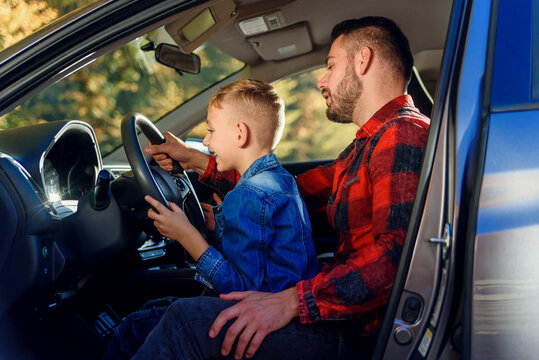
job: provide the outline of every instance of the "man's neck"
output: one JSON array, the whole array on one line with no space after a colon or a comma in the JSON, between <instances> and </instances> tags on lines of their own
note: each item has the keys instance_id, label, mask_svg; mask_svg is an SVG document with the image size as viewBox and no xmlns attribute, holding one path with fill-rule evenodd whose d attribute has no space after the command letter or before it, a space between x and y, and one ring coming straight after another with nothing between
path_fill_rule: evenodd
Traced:
<instances>
[{"instance_id":1,"label":"man's neck","mask_svg":"<svg viewBox=\"0 0 539 360\"><path fill-rule=\"evenodd\" d=\"M404 94L404 88L402 85L392 84L382 81L373 85L372 89L364 89L358 101L353 114L353 122L361 128L374 114L390 101Z\"/></svg>"}]
</instances>

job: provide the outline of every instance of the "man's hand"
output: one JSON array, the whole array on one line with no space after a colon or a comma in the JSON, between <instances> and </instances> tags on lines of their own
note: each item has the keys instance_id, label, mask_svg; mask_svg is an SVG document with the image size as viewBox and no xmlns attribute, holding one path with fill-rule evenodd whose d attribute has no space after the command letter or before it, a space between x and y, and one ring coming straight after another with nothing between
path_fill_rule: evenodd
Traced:
<instances>
[{"instance_id":1,"label":"man's hand","mask_svg":"<svg viewBox=\"0 0 539 360\"><path fill-rule=\"evenodd\" d=\"M191 169L202 175L208 166L209 156L189 146L184 142L169 132L165 132L163 135L166 141L164 143L157 145L150 145L144 148L145 152L152 155L155 160L165 171L173 171L173 159L178 161L185 170Z\"/></svg>"},{"instance_id":2,"label":"man's hand","mask_svg":"<svg viewBox=\"0 0 539 360\"><path fill-rule=\"evenodd\" d=\"M215 223L213 209L213 205L205 203L200 204L204 213L204 216L207 229L213 232L215 231ZM222 203L222 199L215 193L213 193L213 198L216 203L216 205L220 205Z\"/></svg>"},{"instance_id":3,"label":"man's hand","mask_svg":"<svg viewBox=\"0 0 539 360\"><path fill-rule=\"evenodd\" d=\"M158 201L154 199L150 196L146 194L145 199L154 209L148 209L148 217L154 220L154 225L160 233L164 236L179 242L189 253L196 262L204 252L210 246L202 237L198 231L189 221L185 214L175 203L169 202L170 210Z\"/></svg>"},{"instance_id":4,"label":"man's hand","mask_svg":"<svg viewBox=\"0 0 539 360\"><path fill-rule=\"evenodd\" d=\"M222 328L229 320L236 319L229 328L222 343L221 352L223 356L228 355L237 337L238 339L234 359L241 359L245 352L247 358L253 357L267 335L282 328L299 315L299 303L296 288L292 287L278 293L268 293L248 291L244 292L235 292L219 295L222 300L234 300L240 302L222 311L210 327L209 335L212 339L218 335ZM247 344L249 346L246 352Z\"/></svg>"}]
</instances>

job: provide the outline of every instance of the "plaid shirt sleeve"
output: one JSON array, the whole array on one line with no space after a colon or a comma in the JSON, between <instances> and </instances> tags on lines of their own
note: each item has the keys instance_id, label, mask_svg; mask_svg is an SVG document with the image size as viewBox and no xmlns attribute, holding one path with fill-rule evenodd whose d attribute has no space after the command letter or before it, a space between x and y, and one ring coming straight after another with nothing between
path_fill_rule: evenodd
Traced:
<instances>
[{"instance_id":1,"label":"plaid shirt sleeve","mask_svg":"<svg viewBox=\"0 0 539 360\"><path fill-rule=\"evenodd\" d=\"M336 163L334 162L327 165L318 167L308 171L296 177L296 182L301 195L310 213L319 212L325 213L328 200L331 195L331 190L335 172Z\"/></svg>"},{"instance_id":2,"label":"plaid shirt sleeve","mask_svg":"<svg viewBox=\"0 0 539 360\"><path fill-rule=\"evenodd\" d=\"M340 232L340 244L333 263L326 265L317 276L309 280L299 282L296 287L298 292L300 322L307 323L323 320L335 320L363 316L387 303L395 278L416 192L423 153L428 131L426 126L401 118L396 121L390 121L368 141L363 148L357 145L357 155L351 168L356 170L353 175L360 181L351 181L341 180L340 186L348 187L347 196L343 201L335 200L335 221L345 221L345 230ZM330 208L327 216L332 216ZM304 185L308 185L305 178Z\"/></svg>"},{"instance_id":3,"label":"plaid shirt sleeve","mask_svg":"<svg viewBox=\"0 0 539 360\"><path fill-rule=\"evenodd\" d=\"M227 195L225 194L232 190L241 177L241 176L238 172L233 170L224 172L219 172L217 169L215 158L214 156L210 156L208 165L204 174L199 177L200 182L207 185L218 192L222 196Z\"/></svg>"}]
</instances>

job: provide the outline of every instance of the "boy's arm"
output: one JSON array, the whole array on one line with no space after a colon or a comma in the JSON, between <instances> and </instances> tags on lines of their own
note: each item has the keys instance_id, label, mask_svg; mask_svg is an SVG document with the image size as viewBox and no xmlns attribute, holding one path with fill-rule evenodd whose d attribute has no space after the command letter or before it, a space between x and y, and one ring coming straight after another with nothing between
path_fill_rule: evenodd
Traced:
<instances>
[{"instance_id":1,"label":"boy's arm","mask_svg":"<svg viewBox=\"0 0 539 360\"><path fill-rule=\"evenodd\" d=\"M265 236L264 241L267 245L265 250L266 266L266 273L272 292L279 291L295 285L298 281L314 277L318 272L318 261L312 237L311 225L306 208L300 197L293 198L286 196L275 196L265 211L265 221L264 228Z\"/></svg>"},{"instance_id":2,"label":"boy's arm","mask_svg":"<svg viewBox=\"0 0 539 360\"><path fill-rule=\"evenodd\" d=\"M209 245L194 226L190 223L186 216L183 212L175 203L169 202L170 210L158 201L147 195L145 199L153 208L148 210L148 217L154 220L154 225L162 235L178 242L182 245L195 261L199 259L204 252L208 249Z\"/></svg>"},{"instance_id":3,"label":"boy's arm","mask_svg":"<svg viewBox=\"0 0 539 360\"><path fill-rule=\"evenodd\" d=\"M224 293L232 291L260 290L265 279L271 291L279 291L295 285L299 280L313 277L318 271L316 254L310 232L310 224L304 209L299 209L295 200L285 197L278 199L274 198L271 203L266 200L250 189L238 188L229 194L221 211L226 212L227 218L223 229L222 244L230 259L227 259L213 248L209 248L202 256L197 265L200 280L212 285L218 291Z\"/></svg>"},{"instance_id":4,"label":"boy's arm","mask_svg":"<svg viewBox=\"0 0 539 360\"><path fill-rule=\"evenodd\" d=\"M260 216L267 205L265 201L249 189L239 188L228 194L222 205L221 211L226 215L226 219L223 223L223 228L216 231L222 234L221 241L223 253L210 246L202 255L197 263L197 269L196 279L222 293L233 291L255 290L260 289L264 275L264 250L259 247L265 243L260 240L263 235L263 221Z\"/></svg>"},{"instance_id":5,"label":"boy's arm","mask_svg":"<svg viewBox=\"0 0 539 360\"><path fill-rule=\"evenodd\" d=\"M232 171L221 173L217 171L214 157L201 152L189 146L184 142L169 132L162 133L165 138L165 143L157 145L150 145L144 148L145 152L152 155L158 164L166 171L173 171L172 159L177 160L185 170L192 170L200 174L199 181L208 185L217 191L223 196L234 187L240 177L239 173Z\"/></svg>"},{"instance_id":6,"label":"boy's arm","mask_svg":"<svg viewBox=\"0 0 539 360\"><path fill-rule=\"evenodd\" d=\"M157 145L150 145L144 148L145 152L152 155L158 164L166 171L172 171L173 169L172 159L177 160L185 170L193 170L201 175L206 171L209 155L201 152L189 146L184 142L169 132L165 132L163 135L165 139L164 143Z\"/></svg>"}]
</instances>

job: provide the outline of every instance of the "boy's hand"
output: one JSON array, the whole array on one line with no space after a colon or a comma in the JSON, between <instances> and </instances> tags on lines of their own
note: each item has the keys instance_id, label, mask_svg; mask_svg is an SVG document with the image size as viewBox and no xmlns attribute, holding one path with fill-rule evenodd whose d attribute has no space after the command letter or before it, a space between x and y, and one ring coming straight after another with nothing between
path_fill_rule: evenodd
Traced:
<instances>
[{"instance_id":1,"label":"boy's hand","mask_svg":"<svg viewBox=\"0 0 539 360\"><path fill-rule=\"evenodd\" d=\"M203 210L207 229L214 232L215 230L215 223L213 210L213 206L210 204L205 203L201 203L201 206ZM215 193L213 193L213 198L216 203L216 205L220 205L222 203L222 199Z\"/></svg>"},{"instance_id":2,"label":"boy's hand","mask_svg":"<svg viewBox=\"0 0 539 360\"><path fill-rule=\"evenodd\" d=\"M187 170L191 169L202 175L208 166L209 156L189 146L184 142L169 132L165 132L163 135L165 139L164 143L157 145L150 144L144 148L145 153L151 154L161 168L167 171L172 171L174 167L172 163L173 159L177 160L184 169Z\"/></svg>"},{"instance_id":3,"label":"boy's hand","mask_svg":"<svg viewBox=\"0 0 539 360\"><path fill-rule=\"evenodd\" d=\"M201 255L206 251L209 246L207 242L202 237L198 231L189 221L185 214L175 203L169 202L170 210L158 201L154 199L150 196L146 194L145 199L154 209L148 209L148 217L154 220L154 225L162 235L178 242L183 246L195 261L198 261Z\"/></svg>"},{"instance_id":4,"label":"boy's hand","mask_svg":"<svg viewBox=\"0 0 539 360\"><path fill-rule=\"evenodd\" d=\"M178 241L183 237L188 234L191 229L188 228L194 228L190 223L185 214L175 203L169 202L170 210L158 201L147 195L145 199L154 209L150 208L148 211L148 217L154 220L154 225L162 235L171 239ZM157 212L153 210L157 210Z\"/></svg>"}]
</instances>

